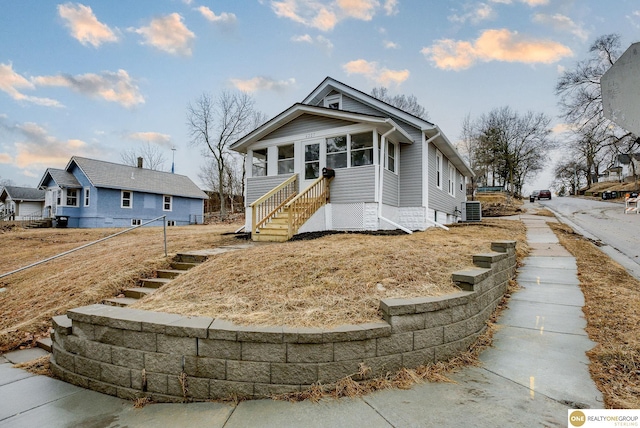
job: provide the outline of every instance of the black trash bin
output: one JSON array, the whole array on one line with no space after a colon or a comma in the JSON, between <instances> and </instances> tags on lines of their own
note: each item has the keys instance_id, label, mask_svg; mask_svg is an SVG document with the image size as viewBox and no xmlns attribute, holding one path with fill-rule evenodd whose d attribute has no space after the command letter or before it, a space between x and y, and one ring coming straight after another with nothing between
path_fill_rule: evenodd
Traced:
<instances>
[{"instance_id":1,"label":"black trash bin","mask_svg":"<svg viewBox=\"0 0 640 428\"><path fill-rule=\"evenodd\" d=\"M56 217L56 227L59 228L66 228L68 224L68 217L64 216L60 216Z\"/></svg>"},{"instance_id":2,"label":"black trash bin","mask_svg":"<svg viewBox=\"0 0 640 428\"><path fill-rule=\"evenodd\" d=\"M529 201L532 203L535 202L535 198L536 199L534 195L530 195Z\"/></svg>"},{"instance_id":3,"label":"black trash bin","mask_svg":"<svg viewBox=\"0 0 640 428\"><path fill-rule=\"evenodd\" d=\"M603 193L602 191L602 196L601 196L603 200L610 199L612 198L612 192L610 191L604 191Z\"/></svg>"}]
</instances>

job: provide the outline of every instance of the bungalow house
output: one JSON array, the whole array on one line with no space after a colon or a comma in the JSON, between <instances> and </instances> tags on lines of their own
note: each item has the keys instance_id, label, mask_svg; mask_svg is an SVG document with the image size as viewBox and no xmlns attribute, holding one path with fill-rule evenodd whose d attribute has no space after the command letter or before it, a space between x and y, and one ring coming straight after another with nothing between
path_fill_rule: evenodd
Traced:
<instances>
[{"instance_id":1,"label":"bungalow house","mask_svg":"<svg viewBox=\"0 0 640 428\"><path fill-rule=\"evenodd\" d=\"M4 186L0 194L0 203L2 203L0 210L0 219L5 220L24 220L32 218L38 218L42 217L45 200L45 191L33 188L12 186Z\"/></svg>"},{"instance_id":2,"label":"bungalow house","mask_svg":"<svg viewBox=\"0 0 640 428\"><path fill-rule=\"evenodd\" d=\"M134 226L166 214L167 225L184 225L202 222L204 201L208 196L186 176L142 168L142 158L138 158L138 167L73 156L64 169L47 169L39 184L39 188L45 190L45 215L57 219L58 224L81 228Z\"/></svg>"},{"instance_id":3,"label":"bungalow house","mask_svg":"<svg viewBox=\"0 0 640 428\"><path fill-rule=\"evenodd\" d=\"M441 130L431 122L412 115L345 84L328 77L300 103L295 104L231 145L231 149L246 154L247 174L245 189L246 227L256 240L287 240L297 233L330 230L370 230L401 229L408 232L454 222L459 219L462 204L466 199L466 180L473 172Z\"/></svg>"}]
</instances>

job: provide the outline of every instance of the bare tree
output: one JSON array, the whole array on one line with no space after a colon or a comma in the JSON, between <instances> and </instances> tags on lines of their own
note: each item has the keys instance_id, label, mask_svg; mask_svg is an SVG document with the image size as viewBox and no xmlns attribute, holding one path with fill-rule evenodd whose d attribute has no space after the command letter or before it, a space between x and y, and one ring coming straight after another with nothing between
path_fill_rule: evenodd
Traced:
<instances>
[{"instance_id":1,"label":"bare tree","mask_svg":"<svg viewBox=\"0 0 640 428\"><path fill-rule=\"evenodd\" d=\"M143 163L144 167L153 170L164 171L164 167L166 160L160 148L147 142L137 147L126 150L120 153L122 162L126 165L137 166L139 157L143 157Z\"/></svg>"},{"instance_id":2,"label":"bare tree","mask_svg":"<svg viewBox=\"0 0 640 428\"><path fill-rule=\"evenodd\" d=\"M515 197L521 195L523 185L527 179L533 176L543 168L549 152L556 144L551 137L550 123L551 119L542 113L536 113L529 111L524 114L520 114L507 107L501 107L481 116L473 122L467 119L463 127L463 137L467 142L468 147L475 152L471 155L476 161L476 170L484 170L484 174L491 175L494 185L497 178L499 185L507 187Z\"/></svg>"},{"instance_id":3,"label":"bare tree","mask_svg":"<svg viewBox=\"0 0 640 428\"><path fill-rule=\"evenodd\" d=\"M388 89L382 86L373 88L370 95L378 99L424 120L428 120L428 112L418 101L414 95L407 96L403 94L392 96L388 93Z\"/></svg>"},{"instance_id":4,"label":"bare tree","mask_svg":"<svg viewBox=\"0 0 640 428\"><path fill-rule=\"evenodd\" d=\"M230 155L227 147L249 131L254 122L255 112L253 99L248 93L223 91L215 97L205 92L193 102L187 105L187 123L192 145L201 147L203 154L212 159L217 179L217 190L221 203L220 216L223 220L227 215L225 199L225 176Z\"/></svg>"}]
</instances>

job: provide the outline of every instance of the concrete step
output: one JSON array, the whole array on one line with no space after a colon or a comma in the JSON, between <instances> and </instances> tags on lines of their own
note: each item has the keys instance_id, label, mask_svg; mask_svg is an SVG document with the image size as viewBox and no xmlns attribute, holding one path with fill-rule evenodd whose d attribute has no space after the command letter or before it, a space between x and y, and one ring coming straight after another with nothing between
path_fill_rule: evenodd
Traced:
<instances>
[{"instance_id":1,"label":"concrete step","mask_svg":"<svg viewBox=\"0 0 640 428\"><path fill-rule=\"evenodd\" d=\"M207 256L198 254L180 253L174 257L174 261L178 262L193 263L201 263L207 260Z\"/></svg>"},{"instance_id":2,"label":"concrete step","mask_svg":"<svg viewBox=\"0 0 640 428\"><path fill-rule=\"evenodd\" d=\"M125 307L138 301L139 300L135 298L123 297L116 297L114 298L104 299L102 303L106 305Z\"/></svg>"},{"instance_id":3,"label":"concrete step","mask_svg":"<svg viewBox=\"0 0 640 428\"><path fill-rule=\"evenodd\" d=\"M141 286L141 287L146 288L150 288L157 289L170 282L174 278L142 278L141 280L140 278Z\"/></svg>"},{"instance_id":4,"label":"concrete step","mask_svg":"<svg viewBox=\"0 0 640 428\"><path fill-rule=\"evenodd\" d=\"M52 340L49 336L44 338L38 339L36 342L37 347L43 349L48 352L52 352Z\"/></svg>"},{"instance_id":5,"label":"concrete step","mask_svg":"<svg viewBox=\"0 0 640 428\"><path fill-rule=\"evenodd\" d=\"M124 290L124 294L126 298L127 297L135 299L140 299L148 295L153 293L157 290L155 288L141 287L133 287L135 288L131 288Z\"/></svg>"},{"instance_id":6,"label":"concrete step","mask_svg":"<svg viewBox=\"0 0 640 428\"><path fill-rule=\"evenodd\" d=\"M157 275L158 278L162 278L173 279L180 275L180 274L184 272L185 271L180 270L170 269L161 269L163 270L158 270L156 271Z\"/></svg>"},{"instance_id":7,"label":"concrete step","mask_svg":"<svg viewBox=\"0 0 640 428\"><path fill-rule=\"evenodd\" d=\"M180 262L175 261L170 263L171 268L174 270L180 270L185 271L190 269L198 265L200 263L196 263Z\"/></svg>"}]
</instances>

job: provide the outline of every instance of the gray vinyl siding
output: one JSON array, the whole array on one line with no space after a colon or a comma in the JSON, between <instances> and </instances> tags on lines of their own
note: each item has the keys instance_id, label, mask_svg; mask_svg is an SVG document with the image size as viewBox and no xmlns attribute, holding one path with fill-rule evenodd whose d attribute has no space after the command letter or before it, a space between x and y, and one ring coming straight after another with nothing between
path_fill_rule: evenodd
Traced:
<instances>
[{"instance_id":1,"label":"gray vinyl siding","mask_svg":"<svg viewBox=\"0 0 640 428\"><path fill-rule=\"evenodd\" d=\"M353 122L332 118L321 117L308 114L304 114L262 138L265 140L298 135L302 135L313 132L334 128L352 125Z\"/></svg>"},{"instance_id":2,"label":"gray vinyl siding","mask_svg":"<svg viewBox=\"0 0 640 428\"><path fill-rule=\"evenodd\" d=\"M375 116L388 116L388 113L384 113L374 108L364 104L344 94L342 96L342 110L357 113Z\"/></svg>"},{"instance_id":3,"label":"gray vinyl siding","mask_svg":"<svg viewBox=\"0 0 640 428\"><path fill-rule=\"evenodd\" d=\"M436 186L436 149L434 145L430 143L428 148L429 152L429 208L448 214L453 214L456 208L461 209L461 201L464 201L464 191L461 192L459 186L459 172L456 171L455 184L456 186L455 197L452 197L448 192L449 164L448 160L443 154L442 177L442 190Z\"/></svg>"},{"instance_id":4,"label":"gray vinyl siding","mask_svg":"<svg viewBox=\"0 0 640 428\"><path fill-rule=\"evenodd\" d=\"M338 203L375 202L375 165L368 165L350 168L341 168L335 170L335 178L331 181L330 188L330 203Z\"/></svg>"},{"instance_id":5,"label":"gray vinyl siding","mask_svg":"<svg viewBox=\"0 0 640 428\"><path fill-rule=\"evenodd\" d=\"M399 194L398 196L399 188L399 182L398 175L392 172L385 169L383 172L384 176L383 185L383 195L382 200L384 204L389 205L396 207L399 205Z\"/></svg>"},{"instance_id":6,"label":"gray vinyl siding","mask_svg":"<svg viewBox=\"0 0 640 428\"><path fill-rule=\"evenodd\" d=\"M245 206L248 207L255 201L265 194L285 181L293 175L289 174L287 175L268 176L247 178L246 191Z\"/></svg>"},{"instance_id":7,"label":"gray vinyl siding","mask_svg":"<svg viewBox=\"0 0 640 428\"><path fill-rule=\"evenodd\" d=\"M401 122L399 123L403 128L413 139L413 144L400 144L400 160L399 169L400 191L400 206L405 207L416 207L423 206L423 167L422 136L421 131L407 124Z\"/></svg>"}]
</instances>

